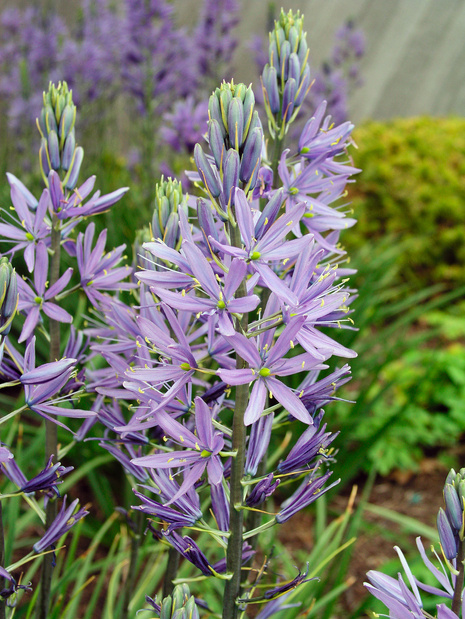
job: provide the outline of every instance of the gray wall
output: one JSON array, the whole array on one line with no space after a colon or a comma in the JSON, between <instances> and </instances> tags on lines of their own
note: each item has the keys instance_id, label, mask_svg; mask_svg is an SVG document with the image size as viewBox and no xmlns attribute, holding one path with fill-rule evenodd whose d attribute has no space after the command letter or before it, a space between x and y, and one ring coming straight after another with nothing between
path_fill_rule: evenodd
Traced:
<instances>
[{"instance_id":1,"label":"gray wall","mask_svg":"<svg viewBox=\"0 0 465 619\"><path fill-rule=\"evenodd\" d=\"M282 0L283 9L300 9L304 14L312 61L317 65L330 53L335 30L348 18L352 18L363 28L366 38L366 53L361 65L365 85L355 93L350 103L352 120L357 122L366 117L383 118L429 114L439 116L451 114L465 115L465 0ZM249 39L255 31L265 31L267 0L242 0L243 18L240 28L242 41ZM252 60L246 47L242 45L236 57L237 79L250 82ZM178 0L178 5L188 8L191 0ZM282 6L278 0L276 7Z\"/></svg>"}]
</instances>

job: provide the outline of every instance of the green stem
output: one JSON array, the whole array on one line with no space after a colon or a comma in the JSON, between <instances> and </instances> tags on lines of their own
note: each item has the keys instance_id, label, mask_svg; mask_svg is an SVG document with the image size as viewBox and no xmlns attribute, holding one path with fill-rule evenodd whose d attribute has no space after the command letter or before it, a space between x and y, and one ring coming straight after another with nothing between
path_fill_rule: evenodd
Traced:
<instances>
[{"instance_id":1,"label":"green stem","mask_svg":"<svg viewBox=\"0 0 465 619\"><path fill-rule=\"evenodd\" d=\"M54 558L52 553L44 556L42 565L41 584L37 609L37 619L47 619L49 611ZM60 271L60 255L61 245L60 222L54 214L52 223L51 244L51 248L52 254L50 266L50 276L49 280L51 286L59 279ZM56 458L58 450L57 425L53 422L49 420L45 420L45 441L46 461L51 456ZM50 319L50 342L49 359L52 362L60 358L60 322ZM50 527L57 515L57 506L56 501L48 501L46 509L46 529Z\"/></svg>"},{"instance_id":2,"label":"green stem","mask_svg":"<svg viewBox=\"0 0 465 619\"><path fill-rule=\"evenodd\" d=\"M0 566L5 567L5 551L4 536L3 521L2 504L0 500ZM0 599L0 619L6 619L6 602ZM0 580L0 589L4 588L5 581L3 577Z\"/></svg>"},{"instance_id":3,"label":"green stem","mask_svg":"<svg viewBox=\"0 0 465 619\"><path fill-rule=\"evenodd\" d=\"M278 167L282 151L284 139L278 136L274 139L273 148L273 155L271 161L271 167L273 174L273 184L274 188L277 188L278 172Z\"/></svg>"},{"instance_id":4,"label":"green stem","mask_svg":"<svg viewBox=\"0 0 465 619\"><path fill-rule=\"evenodd\" d=\"M175 548L171 547L168 552L168 562L166 567L164 580L162 597L164 598L172 594L174 587L174 581L176 577L179 565L180 556L178 552Z\"/></svg>"},{"instance_id":5,"label":"green stem","mask_svg":"<svg viewBox=\"0 0 465 619\"><path fill-rule=\"evenodd\" d=\"M136 521L137 529L131 540L131 549L129 569L123 592L124 599L121 619L128 619L129 615L129 605L134 588L137 572L138 554L142 539L144 523L145 523L145 517L142 511L137 510Z\"/></svg>"},{"instance_id":6,"label":"green stem","mask_svg":"<svg viewBox=\"0 0 465 619\"><path fill-rule=\"evenodd\" d=\"M237 619L239 610L236 601L240 593L242 556L243 536L243 510L241 509L243 492L241 483L244 473L246 438L246 428L244 424L244 416L249 397L249 385L237 385L235 392L235 405L233 421L232 450L236 452L236 457L232 459L230 482L230 536L228 540L227 555L227 573L232 575L231 579L226 582L224 594L223 611L223 619ZM230 233L232 246L241 247L240 233L237 226L230 226ZM244 333L247 329L248 323L248 314L244 313L239 325ZM244 369L248 364L237 354L236 359L236 369ZM237 293L238 298L247 294L245 280L239 287Z\"/></svg>"},{"instance_id":7,"label":"green stem","mask_svg":"<svg viewBox=\"0 0 465 619\"><path fill-rule=\"evenodd\" d=\"M462 605L461 601L461 597L464 580L464 570L465 548L465 541L460 541L458 554L457 557L457 565L459 572L457 575L454 593L451 610L457 614L457 616L460 616L460 610Z\"/></svg>"}]
</instances>

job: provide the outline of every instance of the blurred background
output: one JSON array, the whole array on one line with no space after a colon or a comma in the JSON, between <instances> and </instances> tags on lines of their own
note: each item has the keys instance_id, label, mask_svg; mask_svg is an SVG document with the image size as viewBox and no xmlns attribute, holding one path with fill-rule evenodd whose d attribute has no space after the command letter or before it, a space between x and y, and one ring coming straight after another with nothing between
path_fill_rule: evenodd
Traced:
<instances>
[{"instance_id":1,"label":"blurred background","mask_svg":"<svg viewBox=\"0 0 465 619\"><path fill-rule=\"evenodd\" d=\"M305 564L320 524L345 512L353 484L359 485L358 499L350 504L353 518L341 536L341 543L357 536L331 574L328 586L338 592L312 617L362 617L368 607L382 612L374 600L366 600L362 584L367 569L399 570L392 545L412 550L415 534L434 539L434 524L447 468L465 466L465 131L465 8L464 0L298 0L281 3L285 10L301 10L305 16L314 84L302 112L303 123L324 98L335 123L354 122L354 146L347 155L361 171L349 188L348 197L359 223L340 238L358 272L351 281L359 296L352 305L355 330L341 330L340 341L360 354L352 364L353 381L337 392L342 399L327 406L326 421L332 431L341 430L336 476L342 476L341 487L319 514L309 513L298 527L294 521L275 543L291 550L291 563ZM10 172L20 177L33 193L40 190L39 135L34 125L48 81L64 79L72 86L78 108L76 137L87 153L81 178L95 172L102 193L128 184L132 188L113 215L100 215L100 227L107 227L114 246L127 243L129 257L138 231L151 220L154 185L160 175L181 175L192 166L191 151L206 129L206 103L211 92L223 78L254 83L257 100L261 100L259 76L267 55L267 34L282 5L261 0L109 0L37 1L1 0L0 11L0 175ZM1 208L8 209L10 199L6 179L0 186ZM297 136L289 132L289 147Z\"/></svg>"}]
</instances>

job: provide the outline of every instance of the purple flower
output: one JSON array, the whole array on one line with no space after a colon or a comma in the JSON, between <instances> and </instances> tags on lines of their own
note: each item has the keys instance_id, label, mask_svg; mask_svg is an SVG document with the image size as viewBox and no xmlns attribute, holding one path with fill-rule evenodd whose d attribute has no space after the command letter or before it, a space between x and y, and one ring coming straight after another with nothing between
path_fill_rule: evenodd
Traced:
<instances>
[{"instance_id":1,"label":"purple flower","mask_svg":"<svg viewBox=\"0 0 465 619\"><path fill-rule=\"evenodd\" d=\"M82 288L93 305L97 307L100 302L105 301L105 295L100 291L117 291L130 289L134 287L133 283L122 281L132 273L132 269L128 266L114 268L122 259L126 246L122 245L104 255L107 231L105 230L100 234L93 250L92 245L95 229L95 225L92 221L87 227L85 234L79 233L77 240L76 253Z\"/></svg>"},{"instance_id":2,"label":"purple flower","mask_svg":"<svg viewBox=\"0 0 465 619\"><path fill-rule=\"evenodd\" d=\"M188 536L181 537L176 531L164 533L164 536L177 551L200 570L205 576L212 576L216 571L208 561L206 557L194 540Z\"/></svg>"},{"instance_id":3,"label":"purple flower","mask_svg":"<svg viewBox=\"0 0 465 619\"><path fill-rule=\"evenodd\" d=\"M4 223L0 223L0 235L6 238L15 241L20 241L9 251L13 254L20 250L24 250L24 257L29 273L34 270L36 248L38 241L43 241L46 245L50 245L50 236L51 232L50 223L46 223L44 220L49 203L49 193L46 188L43 192L41 198L35 209L35 213L32 213L25 197L16 184L11 184L11 197L14 208L19 218L17 225Z\"/></svg>"},{"instance_id":4,"label":"purple flower","mask_svg":"<svg viewBox=\"0 0 465 619\"><path fill-rule=\"evenodd\" d=\"M121 188L111 193L100 196L100 191L97 191L87 203L83 203L93 189L97 177L93 176L89 177L78 189L71 193L64 191L62 183L58 174L53 170L48 174L48 179L52 210L60 220L75 218L80 218L105 212L112 206L122 198L122 196L130 189L127 187Z\"/></svg>"},{"instance_id":5,"label":"purple flower","mask_svg":"<svg viewBox=\"0 0 465 619\"><path fill-rule=\"evenodd\" d=\"M13 577L4 567L0 566L0 577L2 580L2 584L4 584L3 579L10 583L9 586L4 586L4 588L0 590L0 598L5 601L7 606L15 606L14 602L15 598L13 598L13 603L9 602L9 597L16 594L17 591L22 589L25 590L32 590L31 583L27 585L17 585L16 581Z\"/></svg>"},{"instance_id":6,"label":"purple flower","mask_svg":"<svg viewBox=\"0 0 465 619\"><path fill-rule=\"evenodd\" d=\"M315 419L314 425L309 427L304 431L295 444L284 461L280 462L277 468L279 472L284 474L293 472L296 473L306 468L318 457L324 457L327 453L329 447L339 433L325 432L326 428L326 424L319 428L319 419Z\"/></svg>"},{"instance_id":7,"label":"purple flower","mask_svg":"<svg viewBox=\"0 0 465 619\"><path fill-rule=\"evenodd\" d=\"M149 367L147 360L145 363L146 367L132 367L126 372L126 376L133 382L137 390L142 389L141 384L147 385L150 398L158 402L157 407L151 407L148 413L138 416L139 421L153 416L157 411L163 409L175 399L194 374L198 367L197 362L183 328L173 311L166 305L163 310L169 320L171 330L177 339L174 339L169 335L167 329L160 328L150 320L142 316L138 316L138 324L140 328L140 332L145 342L149 344L152 351L158 355L159 360L154 367ZM162 395L156 392L156 388L167 384L172 382L171 387ZM125 427L117 428L118 431L124 432L138 429L137 424ZM156 425L157 421L155 418L147 428Z\"/></svg>"},{"instance_id":8,"label":"purple flower","mask_svg":"<svg viewBox=\"0 0 465 619\"><path fill-rule=\"evenodd\" d=\"M62 466L60 462L53 464L53 456L50 457L46 466L41 472L27 482L20 488L21 492L27 493L38 492L43 492L50 497L54 495L60 496L57 485L63 482L62 477L75 468L71 466L67 467Z\"/></svg>"},{"instance_id":9,"label":"purple flower","mask_svg":"<svg viewBox=\"0 0 465 619\"><path fill-rule=\"evenodd\" d=\"M80 508L77 512L73 513L79 502L76 498L66 509L66 501L67 497L65 495L61 509L57 516L48 529L45 534L33 547L34 551L37 553L41 553L49 547L53 545L79 521L83 517L89 513L85 508Z\"/></svg>"},{"instance_id":10,"label":"purple flower","mask_svg":"<svg viewBox=\"0 0 465 619\"><path fill-rule=\"evenodd\" d=\"M167 503L163 504L148 497L133 489L134 493L141 501L143 505L137 505L132 507L145 513L156 517L169 524L165 532L170 533L178 528L193 526L202 516L202 512L200 508L198 496L195 491L191 488L188 493L184 494L175 502L174 506L169 507ZM169 479L167 474L164 480L162 475L158 477L153 476L159 480L162 494L167 502L171 496L164 492L165 488L170 485L173 487L170 489L176 493L179 489L179 485L173 480ZM153 492L155 489L148 486L142 486L146 489Z\"/></svg>"},{"instance_id":11,"label":"purple flower","mask_svg":"<svg viewBox=\"0 0 465 619\"><path fill-rule=\"evenodd\" d=\"M206 313L210 315L215 314L218 318L219 331L224 335L231 335L235 333L230 314L235 313L241 314L252 311L258 306L260 300L257 295L251 295L244 297L234 297L235 293L245 277L247 269L245 262L235 259L231 263L224 279L224 286L220 285L210 264L197 246L190 242L183 242L182 250L188 262L196 283L204 295L198 296L175 293L153 286L152 291L171 307L196 313Z\"/></svg>"},{"instance_id":12,"label":"purple flower","mask_svg":"<svg viewBox=\"0 0 465 619\"><path fill-rule=\"evenodd\" d=\"M268 261L286 261L300 253L308 242L308 238L302 238L284 242L292 227L298 224L305 210L305 204L297 205L279 218L257 236L251 206L242 190L236 189L235 205L237 221L241 234L244 248L236 248L216 241L213 237L209 237L209 241L214 247L227 254L247 261L252 269L259 274L267 286L284 302L297 303L296 297L270 267Z\"/></svg>"},{"instance_id":13,"label":"purple flower","mask_svg":"<svg viewBox=\"0 0 465 619\"><path fill-rule=\"evenodd\" d=\"M297 576L293 579L285 583L279 585L269 590L265 591L263 597L270 600L275 599L288 592L289 591L293 590L300 585L304 583L316 579L314 578L307 578L309 566L307 562L307 566L305 572L299 572Z\"/></svg>"},{"instance_id":14,"label":"purple flower","mask_svg":"<svg viewBox=\"0 0 465 619\"><path fill-rule=\"evenodd\" d=\"M164 122L160 132L161 138L177 152L185 152L192 154L195 144L201 142L208 126L206 122L208 106L208 100L196 103L193 96L189 96L184 100L177 100L174 105L171 111L164 114L163 118Z\"/></svg>"},{"instance_id":15,"label":"purple flower","mask_svg":"<svg viewBox=\"0 0 465 619\"><path fill-rule=\"evenodd\" d=\"M32 334L41 317L41 310L51 319L61 322L71 323L73 319L68 312L51 301L57 295L67 286L72 274L72 268L68 268L65 272L51 287L47 289L48 264L49 264L47 248L42 240L37 244L36 253L36 264L34 270L34 290L22 279L18 277L18 286L20 298L18 306L18 310L28 313L23 328L18 341L21 342L28 339Z\"/></svg>"},{"instance_id":16,"label":"purple flower","mask_svg":"<svg viewBox=\"0 0 465 619\"><path fill-rule=\"evenodd\" d=\"M170 438L187 449L165 453L160 453L133 459L132 462L137 466L165 469L171 469L175 467L181 467L184 471L184 480L178 491L170 499L166 504L167 506L184 494L202 475L206 469L210 484L219 484L223 477L223 467L218 453L224 448L224 440L221 432L213 432L212 417L210 409L201 398L195 397L195 411L196 435L161 409L156 415L157 423Z\"/></svg>"},{"instance_id":17,"label":"purple flower","mask_svg":"<svg viewBox=\"0 0 465 619\"><path fill-rule=\"evenodd\" d=\"M83 418L97 415L93 411L57 406L57 402L69 401L69 396L53 399L67 383L74 370L76 359L63 359L35 367L35 337L33 337L27 347L24 356L24 371L19 380L23 385L26 404L31 410L65 428L64 424L52 419L49 415L61 415L69 417Z\"/></svg>"},{"instance_id":18,"label":"purple flower","mask_svg":"<svg viewBox=\"0 0 465 619\"><path fill-rule=\"evenodd\" d=\"M7 448L2 445L0 447L0 462L1 464L8 463L12 458L13 460L14 456Z\"/></svg>"},{"instance_id":19,"label":"purple flower","mask_svg":"<svg viewBox=\"0 0 465 619\"><path fill-rule=\"evenodd\" d=\"M255 422L251 426L247 450L245 466L244 470L246 475L254 476L257 472L259 464L267 452L271 436L272 428L274 417L274 413L271 413L265 416L262 416Z\"/></svg>"},{"instance_id":20,"label":"purple flower","mask_svg":"<svg viewBox=\"0 0 465 619\"><path fill-rule=\"evenodd\" d=\"M290 387L278 380L275 376L287 376L304 370L306 365L310 362L314 366L315 358L306 352L288 359L284 358L292 346L295 337L305 321L305 317L299 317L291 320L270 349L266 345L259 351L253 338L247 338L241 334L237 333L233 336L225 338L235 350L239 356L249 364L249 368L237 370L219 369L217 373L223 381L231 385L249 384L254 383L244 418L244 424L249 425L259 420L264 408L268 390L292 416L309 425L313 424L312 418L299 398Z\"/></svg>"},{"instance_id":21,"label":"purple flower","mask_svg":"<svg viewBox=\"0 0 465 619\"><path fill-rule=\"evenodd\" d=\"M283 523L299 511L317 500L320 496L339 483L339 479L323 489L324 485L332 473L328 472L319 477L314 477L318 468L318 464L311 475L306 478L293 495L283 502L280 510L276 516L277 523Z\"/></svg>"},{"instance_id":22,"label":"purple flower","mask_svg":"<svg viewBox=\"0 0 465 619\"><path fill-rule=\"evenodd\" d=\"M249 507L255 507L260 504L264 502L267 498L273 494L280 482L280 479L277 479L273 484L273 473L270 473L268 476L261 480L255 485L253 489L247 497L245 504Z\"/></svg>"}]
</instances>

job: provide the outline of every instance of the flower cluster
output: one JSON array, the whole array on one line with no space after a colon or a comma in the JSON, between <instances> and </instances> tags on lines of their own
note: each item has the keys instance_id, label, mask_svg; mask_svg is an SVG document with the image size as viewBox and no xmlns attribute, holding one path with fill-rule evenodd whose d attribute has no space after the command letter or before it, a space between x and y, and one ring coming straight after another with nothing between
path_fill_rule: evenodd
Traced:
<instances>
[{"instance_id":1,"label":"flower cluster","mask_svg":"<svg viewBox=\"0 0 465 619\"><path fill-rule=\"evenodd\" d=\"M438 512L437 521L440 548L444 563L432 546L432 551L441 569L437 568L427 555L420 537L416 541L423 562L437 582L437 586L421 582L413 574L400 548L394 547L400 559L411 590L410 590L400 572L397 579L376 571L370 571L366 574L370 582L365 584L370 593L383 602L390 611L390 617L397 619L405 619L431 617L424 610L422 598L419 590L444 598L447 602L437 604L437 619L460 619L465 613L464 579L465 537L464 531L465 497L465 468L456 473L452 468L446 479L444 490L445 510L441 507Z\"/></svg>"},{"instance_id":2,"label":"flower cluster","mask_svg":"<svg viewBox=\"0 0 465 619\"><path fill-rule=\"evenodd\" d=\"M124 265L124 246L106 251L106 230L95 236L95 224L85 220L112 207L128 191L126 187L103 196L93 192L96 177L77 183L84 151L76 143L74 129L76 113L70 90L65 84L50 85L39 120L41 136L40 158L45 189L38 201L16 177L9 175L14 213L0 231L13 245L7 251L12 258L23 251L33 281L16 280L8 260L0 264L3 292L0 317L6 326L1 372L5 382L23 388L25 405L21 408L46 419L47 467L30 481L12 464L8 448L1 451L2 467L23 494L46 492L48 531L32 550L41 554L87 512L74 502L52 514L57 479L69 470L57 463L58 447L50 430L65 416L77 442L89 434L120 463L133 484L135 513L149 518L148 530L169 552L164 601L151 604L163 616L197 616L197 603L186 590L173 592L177 554L197 569L196 579L224 579L224 617L235 618L238 604L267 603L262 616L270 616L280 608L276 600L307 581L308 569L289 581L273 581L273 569L265 570L268 585L263 597L255 596L256 582L241 585L242 566L253 559L259 532L288 520L339 482L331 479L335 434L326 430L323 407L351 374L347 364L324 375L331 357L352 358L356 354L319 329L348 325L352 292L347 286L344 250L339 243L340 231L354 223L343 204L345 185L356 170L345 159L353 125L332 126L322 104L304 128L296 145L285 148L286 131L300 110L311 81L302 16L289 12L280 16L270 40L270 55L263 77L270 137L267 143L251 86L224 81L209 97L205 141L194 146L195 171L188 173L199 196L186 197L179 182L164 178L155 186L154 215L138 236L137 270ZM172 71L151 64L153 56L142 54L135 41L149 49L153 24L167 24L171 14L168 3L129 0L132 44L126 64L132 89L140 85L146 62L155 80L140 100L143 114L158 100L154 88L175 92L176 62ZM66 345L61 347L60 336L74 319L72 305L65 307L60 302L75 292L92 315L84 330L70 329ZM25 314L16 350L8 330L18 291L17 315ZM269 444L285 426L293 440L283 442L279 461L269 457ZM49 362L37 364L39 344L49 347ZM63 254L76 266L64 269L59 257ZM92 404L86 406L78 400L84 392ZM81 417L85 420L77 432L73 423ZM265 500L272 511L260 512ZM223 3L231 12L235 3ZM214 543L203 545L205 536Z\"/></svg>"},{"instance_id":3,"label":"flower cluster","mask_svg":"<svg viewBox=\"0 0 465 619\"><path fill-rule=\"evenodd\" d=\"M325 430L322 406L333 398L336 387L350 378L348 365L318 379L332 355L349 358L356 354L320 331L320 325L339 328L348 322L351 292L346 286L343 250L338 243L340 230L355 223L339 205L347 179L356 171L343 159L353 126L331 127L322 106L302 134L298 148L269 159L252 89L242 84L224 83L212 93L208 104L207 143L195 145L196 170L188 174L203 196L184 200L177 195L180 187L164 179L156 188L156 199L149 240L139 245L138 306L101 305L107 327L93 327L91 349L108 360L108 368L100 370L97 391L105 397L98 414L107 427L108 449L140 483L134 508L151 517L153 534L195 565L204 577L226 578L225 599L235 600L239 594L240 565L253 555L246 541L266 528L286 521L337 483L328 483L335 435ZM281 116L288 125L306 93L308 70L301 16L282 15L274 37L290 39L282 63L299 69L287 68L279 74L279 115L292 90L294 110ZM298 429L296 439L278 463L268 468L267 451L273 431L284 424ZM275 514L261 522L256 520L257 506L274 497L284 481L294 481L294 491L285 500L277 499ZM210 557L184 529L202 530L218 541L219 554ZM269 602L284 592L278 583L263 600ZM241 604L246 604L252 588L241 591ZM106 401L116 397L119 413ZM277 113L269 109L271 128ZM303 574L294 586L306 580Z\"/></svg>"}]
</instances>

